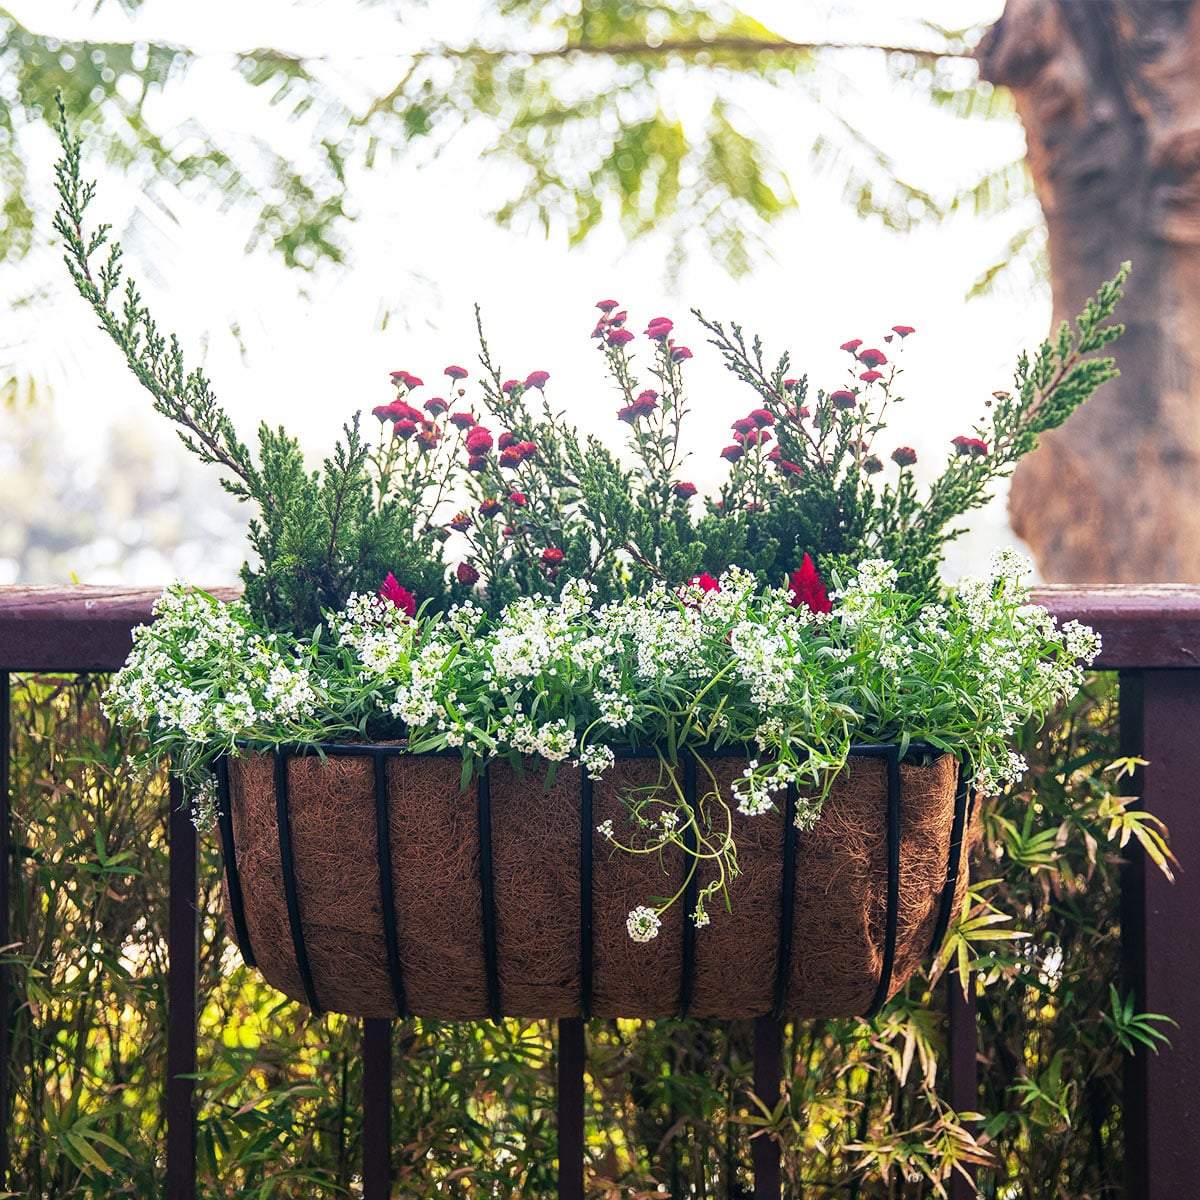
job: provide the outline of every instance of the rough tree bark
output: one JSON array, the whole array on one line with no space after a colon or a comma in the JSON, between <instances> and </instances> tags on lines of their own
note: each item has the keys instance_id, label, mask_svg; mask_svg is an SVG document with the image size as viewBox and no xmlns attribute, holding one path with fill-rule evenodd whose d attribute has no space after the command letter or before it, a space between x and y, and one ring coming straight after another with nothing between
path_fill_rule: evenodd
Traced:
<instances>
[{"instance_id":1,"label":"rough tree bark","mask_svg":"<svg viewBox=\"0 0 1200 1200\"><path fill-rule=\"evenodd\" d=\"M1058 582L1200 582L1200 0L1012 0L977 52L983 76L1012 90L1027 134L1029 165L1048 226L1055 323L1078 312L1087 296L1128 257L1134 271L1120 315L1129 329L1116 350L1122 377L1109 384L1016 470L1009 507L1015 531L1028 542L1046 579Z\"/></svg>"}]
</instances>

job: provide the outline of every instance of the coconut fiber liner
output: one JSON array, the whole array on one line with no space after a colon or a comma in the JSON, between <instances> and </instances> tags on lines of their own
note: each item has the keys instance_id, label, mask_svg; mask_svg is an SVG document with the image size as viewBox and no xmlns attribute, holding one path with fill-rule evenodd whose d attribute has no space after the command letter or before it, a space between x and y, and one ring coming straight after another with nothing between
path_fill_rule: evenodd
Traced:
<instances>
[{"instance_id":1,"label":"coconut fiber liner","mask_svg":"<svg viewBox=\"0 0 1200 1200\"><path fill-rule=\"evenodd\" d=\"M660 782L657 758L622 758L596 783L563 766L547 790L544 764L532 760L522 772L501 761L461 792L461 760L448 756L399 754L395 746L343 746L316 753L246 753L217 764L228 925L246 960L279 990L315 1009L376 1018L412 1014L438 1018L615 1016L741 1018L773 1013L815 1017L869 1014L890 997L933 952L965 897L970 803L956 761L948 754L901 762L891 747L858 748L834 783L814 830L798 831L791 822L795 796L766 816L733 816L740 874L729 886L732 911L714 902L710 926L697 930L689 920L696 884L664 914L658 938L640 945L628 937L625 918L633 907L675 893L684 879L685 853L633 856L613 848L595 827L606 819L627 829L623 793ZM726 800L747 759L727 756L681 764L687 800L705 806L714 775Z\"/></svg>"}]
</instances>

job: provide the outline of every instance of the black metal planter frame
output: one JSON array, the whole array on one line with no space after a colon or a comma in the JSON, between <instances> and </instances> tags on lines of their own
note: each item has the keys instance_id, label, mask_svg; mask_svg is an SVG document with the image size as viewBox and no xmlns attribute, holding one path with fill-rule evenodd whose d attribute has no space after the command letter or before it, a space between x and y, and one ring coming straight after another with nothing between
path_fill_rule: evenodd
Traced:
<instances>
[{"instance_id":1,"label":"black metal planter frame","mask_svg":"<svg viewBox=\"0 0 1200 1200\"><path fill-rule=\"evenodd\" d=\"M309 963L296 878L291 825L288 763L292 757L308 756L370 758L373 762L379 891L390 984L398 1018L410 1016L399 954L391 861L387 760L409 754L402 744L339 743L318 745L250 748L273 752L277 826L286 908L295 957L307 1003L315 1014L323 1012ZM859 744L851 747L850 758L882 759L886 765L886 833L887 885L883 951L880 978L865 1017L874 1017L888 998L893 974L899 913L902 805L899 746L889 744ZM492 857L492 815L489 771L486 766L475 781L484 962L488 1012L492 1021L500 1021L503 1010L498 965L495 892ZM585 1020L591 1013L593 973L593 787L586 771L580 771L580 1007ZM794 822L796 791L791 785L786 791L778 950L771 1017L782 1020L787 1010L787 991L791 968L797 833ZM246 965L256 966L245 918L243 896L235 851L227 758L217 760L218 820L235 938ZM947 866L929 955L937 956L950 922L962 859L963 843L973 801L960 761ZM683 896L682 946L678 1016L688 1017L694 981L695 923L687 918L695 906L699 878L691 862ZM697 801L696 753L683 756L684 802L693 810ZM723 748L705 753L705 758L746 758L747 748ZM913 743L906 756L911 759L937 753L930 747ZM656 759L653 751L619 753L620 758ZM685 831L686 848L694 849L694 828L690 823Z\"/></svg>"}]
</instances>

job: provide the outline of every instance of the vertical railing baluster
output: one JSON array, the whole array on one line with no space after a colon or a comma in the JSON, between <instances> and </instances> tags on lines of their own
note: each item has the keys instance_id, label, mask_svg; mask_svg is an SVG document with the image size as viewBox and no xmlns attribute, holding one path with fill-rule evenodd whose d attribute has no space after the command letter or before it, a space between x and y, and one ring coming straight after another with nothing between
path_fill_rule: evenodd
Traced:
<instances>
[{"instance_id":1,"label":"vertical railing baluster","mask_svg":"<svg viewBox=\"0 0 1200 1200\"><path fill-rule=\"evenodd\" d=\"M1179 1024L1165 1028L1171 1043L1153 1054L1141 1046L1128 1064L1124 1102L1127 1200L1169 1200L1195 1194L1197 1157L1192 1131L1200 1120L1200 1103L1195 1082L1200 1071L1200 829L1195 796L1200 767L1200 669L1151 669L1121 674L1121 728L1123 751L1146 760L1131 784L1141 807L1167 823L1172 851L1180 863L1173 884L1131 843L1126 852L1129 862L1122 879L1122 940L1126 974L1123 988L1132 990L1137 1010L1165 1014Z\"/></svg>"},{"instance_id":2,"label":"vertical railing baluster","mask_svg":"<svg viewBox=\"0 0 1200 1200\"><path fill-rule=\"evenodd\" d=\"M194 1074L196 1070L197 968L197 844L196 833L178 776L170 775L168 828L169 872L168 925L166 1133L166 1200L196 1200L196 1119Z\"/></svg>"},{"instance_id":3,"label":"vertical railing baluster","mask_svg":"<svg viewBox=\"0 0 1200 1200\"><path fill-rule=\"evenodd\" d=\"M585 1023L581 1018L558 1020L557 1096L558 1200L583 1200L584 1192Z\"/></svg>"},{"instance_id":4,"label":"vertical railing baluster","mask_svg":"<svg viewBox=\"0 0 1200 1200\"><path fill-rule=\"evenodd\" d=\"M772 1015L758 1017L754 1024L754 1092L769 1110L773 1110L781 1098L783 1021ZM779 1200L781 1193L781 1154L779 1142L765 1133L752 1139L751 1146L754 1177L754 1200Z\"/></svg>"},{"instance_id":5,"label":"vertical railing baluster","mask_svg":"<svg viewBox=\"0 0 1200 1200\"><path fill-rule=\"evenodd\" d=\"M0 671L0 954L6 954L11 938L10 906L11 804L10 756L12 752L11 735L11 679L8 671ZM10 1025L12 1010L11 982L7 965L0 963L0 1193L8 1189L12 1150L10 1139Z\"/></svg>"},{"instance_id":6,"label":"vertical railing baluster","mask_svg":"<svg viewBox=\"0 0 1200 1200\"><path fill-rule=\"evenodd\" d=\"M949 1101L955 1112L979 1111L978 1086L978 1039L976 1003L973 978L969 978L965 995L957 971L947 970L945 977L948 1023L947 1041L948 1049ZM975 1200L977 1193L974 1183L975 1171L971 1166L968 1179L956 1170L950 1181L950 1200Z\"/></svg>"},{"instance_id":7,"label":"vertical railing baluster","mask_svg":"<svg viewBox=\"0 0 1200 1200\"><path fill-rule=\"evenodd\" d=\"M392 1021L388 1019L365 1019L363 1023L363 1113L362 1134L363 1200L389 1200L391 1187L392 1050Z\"/></svg>"}]
</instances>

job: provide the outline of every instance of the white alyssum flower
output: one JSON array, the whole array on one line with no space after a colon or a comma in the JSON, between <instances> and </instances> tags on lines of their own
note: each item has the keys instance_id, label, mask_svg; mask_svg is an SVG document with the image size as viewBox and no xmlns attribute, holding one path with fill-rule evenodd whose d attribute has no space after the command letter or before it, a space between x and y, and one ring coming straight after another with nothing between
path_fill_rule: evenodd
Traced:
<instances>
[{"instance_id":1,"label":"white alyssum flower","mask_svg":"<svg viewBox=\"0 0 1200 1200\"><path fill-rule=\"evenodd\" d=\"M627 928L630 938L634 941L640 943L647 943L657 937L662 923L658 913L652 908L645 906L639 906L631 910L627 918Z\"/></svg>"}]
</instances>

